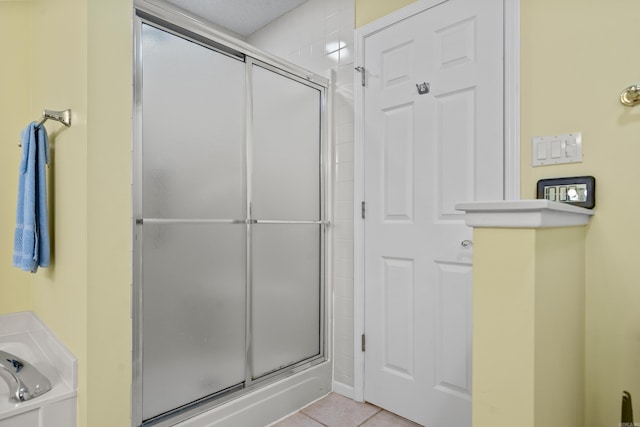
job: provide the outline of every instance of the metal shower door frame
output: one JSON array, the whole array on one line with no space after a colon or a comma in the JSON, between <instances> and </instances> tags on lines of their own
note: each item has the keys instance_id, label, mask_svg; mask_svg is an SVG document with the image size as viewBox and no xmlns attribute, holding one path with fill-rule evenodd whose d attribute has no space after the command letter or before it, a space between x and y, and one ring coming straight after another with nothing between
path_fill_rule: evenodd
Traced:
<instances>
[{"instance_id":1,"label":"metal shower door frame","mask_svg":"<svg viewBox=\"0 0 640 427\"><path fill-rule=\"evenodd\" d=\"M142 0L137 2L133 23L134 29L134 63L132 159L132 304L131 313L133 325L132 404L132 426L151 425L157 426L172 425L178 421L206 411L239 396L328 360L328 338L327 273L330 268L327 255L330 239L329 222L330 202L328 180L331 175L329 167L330 151L328 125L329 84L327 80L250 47L206 27L174 11L154 7ZM195 223L246 224L246 296L246 324L245 381L242 389L203 399L195 404L190 404L145 422L142 410L142 345L143 341L142 320L142 228L145 223ZM245 172L246 218L199 220L142 218L142 36L142 24L150 25L226 55L244 58L246 75ZM252 376L250 355L251 325L251 230L257 224L317 224L320 229L320 312L319 327L320 333L319 354L294 364L256 378ZM316 221L287 221L251 218L252 123L250 114L251 106L251 70L255 65L320 91L320 166L320 219Z\"/></svg>"}]
</instances>

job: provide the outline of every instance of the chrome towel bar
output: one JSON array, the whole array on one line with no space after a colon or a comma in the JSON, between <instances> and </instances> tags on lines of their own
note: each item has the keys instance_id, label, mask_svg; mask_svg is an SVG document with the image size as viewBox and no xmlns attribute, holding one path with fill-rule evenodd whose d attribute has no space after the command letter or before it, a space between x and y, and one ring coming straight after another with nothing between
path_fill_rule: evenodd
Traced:
<instances>
[{"instance_id":1,"label":"chrome towel bar","mask_svg":"<svg viewBox=\"0 0 640 427\"><path fill-rule=\"evenodd\" d=\"M43 110L42 118L37 124L38 127L42 126L49 119L57 121L63 124L67 127L71 126L71 109L67 109L62 111L47 110ZM22 146L20 142L18 142L18 146Z\"/></svg>"},{"instance_id":2,"label":"chrome towel bar","mask_svg":"<svg viewBox=\"0 0 640 427\"><path fill-rule=\"evenodd\" d=\"M71 125L71 109L67 109L63 111L43 110L43 117L37 126L40 126L45 123L49 119L51 119L62 123L69 128Z\"/></svg>"}]
</instances>

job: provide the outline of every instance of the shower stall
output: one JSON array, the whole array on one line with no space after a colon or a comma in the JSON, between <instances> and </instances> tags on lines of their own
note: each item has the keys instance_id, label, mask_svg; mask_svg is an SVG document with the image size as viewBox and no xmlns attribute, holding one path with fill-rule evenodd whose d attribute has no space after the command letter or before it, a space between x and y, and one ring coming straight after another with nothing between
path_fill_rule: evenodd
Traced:
<instances>
[{"instance_id":1,"label":"shower stall","mask_svg":"<svg viewBox=\"0 0 640 427\"><path fill-rule=\"evenodd\" d=\"M327 222L325 191L327 81L252 53L240 45L230 46L203 27L186 28L138 9L135 22L136 40L135 117L133 155L134 180L133 185L134 338L133 425L172 425L287 378L327 361L325 294Z\"/></svg>"}]
</instances>

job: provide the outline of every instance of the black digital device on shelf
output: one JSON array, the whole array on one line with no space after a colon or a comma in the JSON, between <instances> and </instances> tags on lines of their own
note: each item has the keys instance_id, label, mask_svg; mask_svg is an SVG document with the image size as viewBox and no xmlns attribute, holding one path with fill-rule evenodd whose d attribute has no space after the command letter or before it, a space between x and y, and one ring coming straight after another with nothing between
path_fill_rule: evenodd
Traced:
<instances>
[{"instance_id":1,"label":"black digital device on shelf","mask_svg":"<svg viewBox=\"0 0 640 427\"><path fill-rule=\"evenodd\" d=\"M591 209L595 208L595 179L592 175L575 177L544 179L539 180L537 184L537 198L560 202Z\"/></svg>"}]
</instances>

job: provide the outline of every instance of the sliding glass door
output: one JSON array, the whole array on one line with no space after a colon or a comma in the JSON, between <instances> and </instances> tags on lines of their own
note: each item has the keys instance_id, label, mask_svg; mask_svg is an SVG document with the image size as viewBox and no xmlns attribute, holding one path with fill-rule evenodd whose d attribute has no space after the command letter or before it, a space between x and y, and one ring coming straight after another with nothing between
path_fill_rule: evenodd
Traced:
<instances>
[{"instance_id":1,"label":"sliding glass door","mask_svg":"<svg viewBox=\"0 0 640 427\"><path fill-rule=\"evenodd\" d=\"M134 146L134 265L134 369L134 421L139 424L152 423L234 394L324 359L324 241L325 235L322 115L325 88L241 54L235 54L143 22L140 34L136 88L139 124Z\"/></svg>"},{"instance_id":2,"label":"sliding glass door","mask_svg":"<svg viewBox=\"0 0 640 427\"><path fill-rule=\"evenodd\" d=\"M252 304L251 321L253 339L251 345L252 375L254 379L320 353L321 262L322 242L321 186L320 113L321 93L316 89L257 65L250 67L252 94L252 120L253 124L251 214L256 223L251 232L251 296Z\"/></svg>"}]
</instances>

